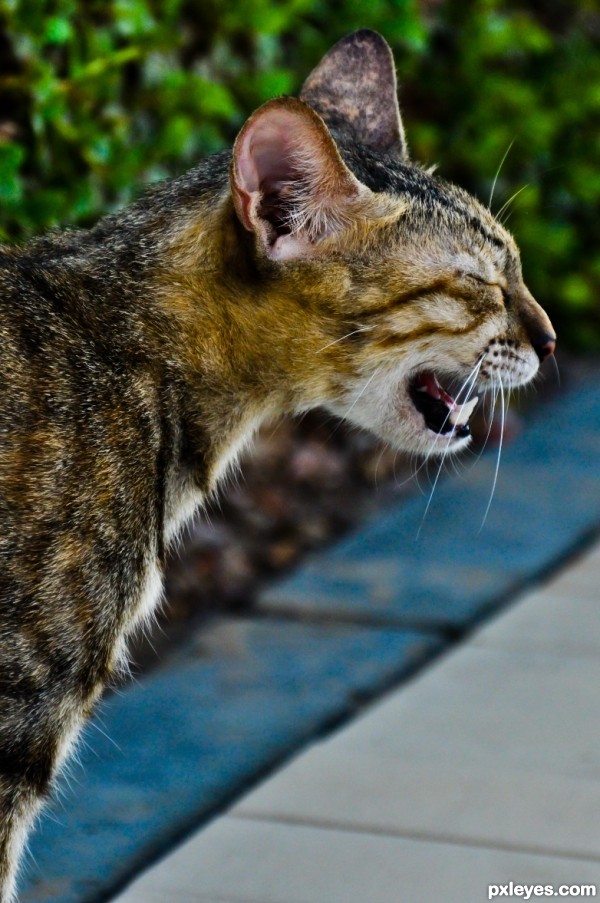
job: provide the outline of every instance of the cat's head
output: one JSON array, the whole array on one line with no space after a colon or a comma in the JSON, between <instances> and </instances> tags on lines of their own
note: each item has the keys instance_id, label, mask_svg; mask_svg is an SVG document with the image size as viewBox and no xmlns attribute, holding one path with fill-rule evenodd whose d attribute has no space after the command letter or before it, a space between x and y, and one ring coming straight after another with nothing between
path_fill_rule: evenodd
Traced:
<instances>
[{"instance_id":1,"label":"cat's head","mask_svg":"<svg viewBox=\"0 0 600 903\"><path fill-rule=\"evenodd\" d=\"M281 98L265 104L247 122L236 140L231 171L232 194L239 221L253 235L256 263L274 292L306 310L306 342L311 342L315 365L298 374L300 405L321 403L337 414L368 428L400 449L428 454L455 451L469 442L469 418L476 394L524 385L534 377L542 360L554 351L555 338L550 321L523 283L518 251L512 237L476 199L409 160L397 100L393 59L387 43L372 31L360 31L338 42L307 80L299 99Z\"/></svg>"}]
</instances>

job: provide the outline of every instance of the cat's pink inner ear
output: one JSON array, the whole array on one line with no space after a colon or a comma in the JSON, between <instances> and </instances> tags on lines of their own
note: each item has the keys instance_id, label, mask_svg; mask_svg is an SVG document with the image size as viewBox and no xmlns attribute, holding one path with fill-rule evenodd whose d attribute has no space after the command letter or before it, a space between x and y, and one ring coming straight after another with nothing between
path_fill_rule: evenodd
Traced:
<instances>
[{"instance_id":1,"label":"cat's pink inner ear","mask_svg":"<svg viewBox=\"0 0 600 903\"><path fill-rule=\"evenodd\" d=\"M257 208L264 197L281 191L284 183L292 183L299 178L298 167L293 162L299 148L309 145L314 136L307 134L301 115L291 113L276 102L264 106L249 119L238 137L234 150L232 184L236 209L244 226L251 231L256 230L260 216Z\"/></svg>"},{"instance_id":2,"label":"cat's pink inner ear","mask_svg":"<svg viewBox=\"0 0 600 903\"><path fill-rule=\"evenodd\" d=\"M236 187L249 196L268 193L278 190L283 182L294 180L294 171L291 162L292 153L291 148L294 136L294 124L289 118L276 113L272 116L259 118L257 122L251 125L241 137L236 163ZM252 224L243 223L248 228L252 228Z\"/></svg>"},{"instance_id":3,"label":"cat's pink inner ear","mask_svg":"<svg viewBox=\"0 0 600 903\"><path fill-rule=\"evenodd\" d=\"M289 234L298 232L293 223L309 221L312 206L323 211L358 193L359 184L343 163L332 139L319 117L302 102L291 98L282 98L266 104L253 115L241 130L234 147L231 178L233 199L237 214L245 229L256 232L270 256L280 256L278 245L290 243ZM294 255L300 245L294 245Z\"/></svg>"}]
</instances>

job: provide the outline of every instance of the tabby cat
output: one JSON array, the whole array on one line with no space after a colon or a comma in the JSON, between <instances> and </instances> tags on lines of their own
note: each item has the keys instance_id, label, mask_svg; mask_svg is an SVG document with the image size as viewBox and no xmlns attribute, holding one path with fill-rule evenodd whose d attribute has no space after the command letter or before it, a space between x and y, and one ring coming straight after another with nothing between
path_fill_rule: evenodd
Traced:
<instances>
[{"instance_id":1,"label":"tabby cat","mask_svg":"<svg viewBox=\"0 0 600 903\"><path fill-rule=\"evenodd\" d=\"M409 161L397 101L391 50L380 36L364 29L338 42L309 77L299 99L284 97L266 103L244 124L231 153L221 153L180 178L155 186L131 208L102 220L94 229L50 234L21 247L0 248L0 526L0 900L14 899L16 868L27 831L74 738L108 681L125 666L127 636L152 613L160 595L165 549L266 417L321 406L375 432L398 448L427 455L452 453L467 446L474 393L528 382L555 347L552 326L523 283L518 252L510 235L477 200Z\"/></svg>"}]
</instances>

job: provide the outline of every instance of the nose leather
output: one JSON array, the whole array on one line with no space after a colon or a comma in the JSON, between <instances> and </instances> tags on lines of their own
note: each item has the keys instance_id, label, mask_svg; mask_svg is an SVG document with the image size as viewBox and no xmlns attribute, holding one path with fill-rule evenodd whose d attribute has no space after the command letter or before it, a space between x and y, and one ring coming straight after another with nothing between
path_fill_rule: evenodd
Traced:
<instances>
[{"instance_id":1,"label":"nose leather","mask_svg":"<svg viewBox=\"0 0 600 903\"><path fill-rule=\"evenodd\" d=\"M534 349L541 363L542 362L554 353L556 345L556 338L548 333L543 332L530 337Z\"/></svg>"}]
</instances>

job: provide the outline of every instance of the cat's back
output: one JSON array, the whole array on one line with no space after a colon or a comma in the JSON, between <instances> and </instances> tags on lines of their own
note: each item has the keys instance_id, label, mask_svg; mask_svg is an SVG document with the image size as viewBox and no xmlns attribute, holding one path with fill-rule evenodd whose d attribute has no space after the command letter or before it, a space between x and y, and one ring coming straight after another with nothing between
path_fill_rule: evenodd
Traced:
<instances>
[{"instance_id":1,"label":"cat's back","mask_svg":"<svg viewBox=\"0 0 600 903\"><path fill-rule=\"evenodd\" d=\"M82 581L86 562L90 576L101 559L114 560L119 542L136 549L131 537L144 534L155 518L155 502L147 488L155 484L156 456L160 442L159 403L142 325L133 303L111 266L103 265L101 250L91 245L85 234L55 234L20 248L0 249L0 550L6 565L1 582L9 582L22 598L34 581L56 589L56 581Z\"/></svg>"}]
</instances>

